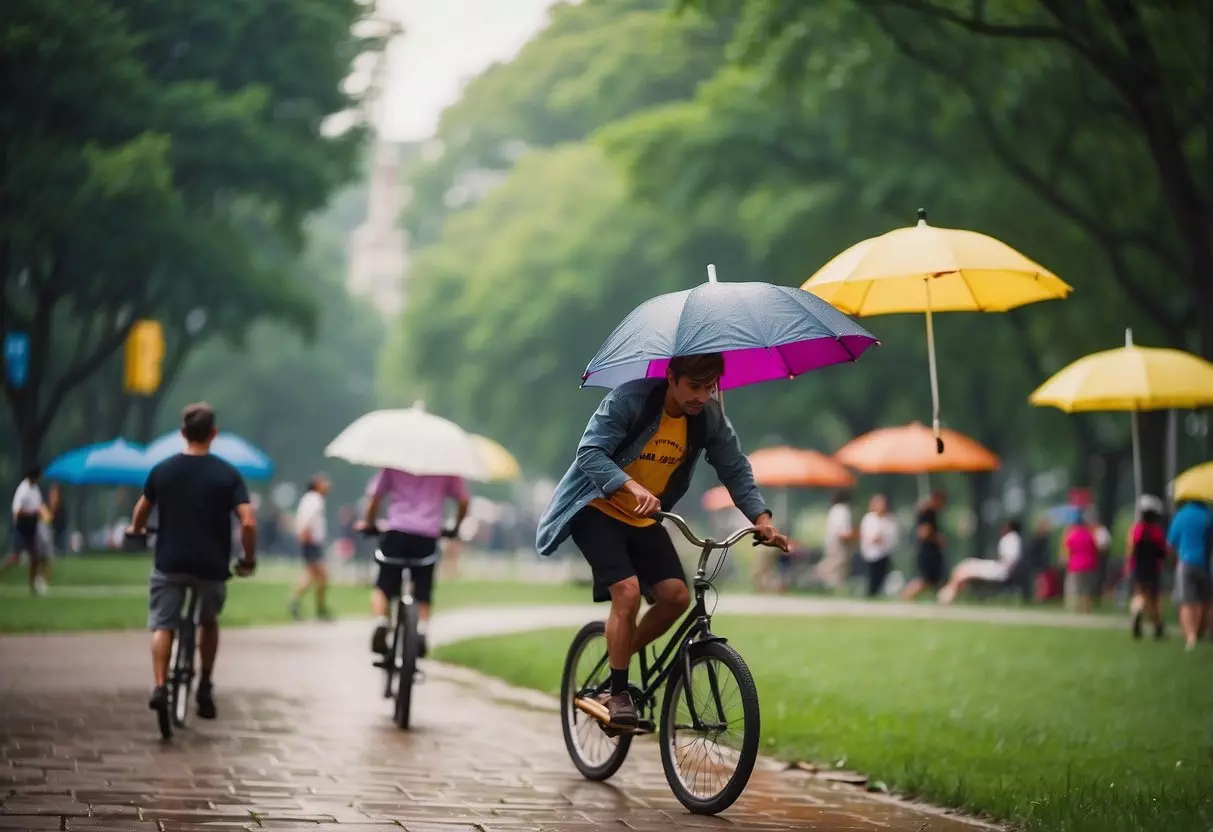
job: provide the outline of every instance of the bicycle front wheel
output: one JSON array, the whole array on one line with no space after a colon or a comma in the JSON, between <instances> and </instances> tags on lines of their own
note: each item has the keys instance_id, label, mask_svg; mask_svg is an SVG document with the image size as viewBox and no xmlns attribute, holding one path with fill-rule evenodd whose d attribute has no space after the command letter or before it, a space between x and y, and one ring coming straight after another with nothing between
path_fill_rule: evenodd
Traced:
<instances>
[{"instance_id":1,"label":"bicycle front wheel","mask_svg":"<svg viewBox=\"0 0 1213 832\"><path fill-rule=\"evenodd\" d=\"M176 726L184 728L188 719L189 700L193 687L196 630L191 622L183 622L174 639L170 662L169 697L171 718Z\"/></svg>"},{"instance_id":2,"label":"bicycle front wheel","mask_svg":"<svg viewBox=\"0 0 1213 832\"><path fill-rule=\"evenodd\" d=\"M397 668L397 685L395 707L395 724L402 730L409 728L411 705L411 696L416 668L418 645L418 611L415 603L401 605L394 645L394 654L398 661Z\"/></svg>"},{"instance_id":3,"label":"bicycle front wheel","mask_svg":"<svg viewBox=\"0 0 1213 832\"><path fill-rule=\"evenodd\" d=\"M662 764L670 787L677 799L692 813L714 815L730 807L744 790L757 760L760 736L759 700L752 674L742 658L731 646L718 642L700 644L691 665L690 680L680 671L668 681L662 709L660 741Z\"/></svg>"},{"instance_id":4,"label":"bicycle front wheel","mask_svg":"<svg viewBox=\"0 0 1213 832\"><path fill-rule=\"evenodd\" d=\"M631 734L609 735L598 720L575 707L575 699L580 696L591 696L609 687L609 666L606 660L607 650L604 621L595 621L585 625L573 639L566 658L561 687L561 710L563 734L567 750L575 766L588 780L603 781L615 774L626 758L632 739Z\"/></svg>"}]
</instances>

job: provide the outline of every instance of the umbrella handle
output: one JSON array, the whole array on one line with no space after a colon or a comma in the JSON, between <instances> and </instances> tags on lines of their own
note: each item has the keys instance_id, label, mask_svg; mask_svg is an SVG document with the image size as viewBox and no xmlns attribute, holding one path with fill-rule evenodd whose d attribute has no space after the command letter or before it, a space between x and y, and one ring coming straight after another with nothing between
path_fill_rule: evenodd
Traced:
<instances>
[{"instance_id":1,"label":"umbrella handle","mask_svg":"<svg viewBox=\"0 0 1213 832\"><path fill-rule=\"evenodd\" d=\"M941 434L940 411L933 322L930 300L929 278L923 281L927 299L926 308L926 324L929 368L933 413L933 429L936 445L937 454L942 455L944 451L944 444Z\"/></svg>"}]
</instances>

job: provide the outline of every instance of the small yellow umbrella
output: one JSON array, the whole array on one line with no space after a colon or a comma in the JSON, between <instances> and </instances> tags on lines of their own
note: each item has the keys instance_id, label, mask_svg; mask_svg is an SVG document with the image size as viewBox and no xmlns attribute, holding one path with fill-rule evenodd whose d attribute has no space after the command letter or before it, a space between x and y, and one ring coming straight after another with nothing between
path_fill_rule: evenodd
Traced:
<instances>
[{"instance_id":1,"label":"small yellow umbrella","mask_svg":"<svg viewBox=\"0 0 1213 832\"><path fill-rule=\"evenodd\" d=\"M928 226L925 210L919 209L917 226L898 229L860 242L837 255L801 286L846 313L857 317L897 313L925 313L933 412L933 428L937 453L943 454L932 313L952 311L1000 312L1035 302L1066 297L1073 289L1049 271L999 240L973 231Z\"/></svg>"},{"instance_id":2,"label":"small yellow umbrella","mask_svg":"<svg viewBox=\"0 0 1213 832\"><path fill-rule=\"evenodd\" d=\"M488 482L499 482L512 480L517 478L521 472L520 466L514 456L500 444L490 438L477 434L472 434L470 438L474 447L488 469Z\"/></svg>"},{"instance_id":3,"label":"small yellow umbrella","mask_svg":"<svg viewBox=\"0 0 1213 832\"><path fill-rule=\"evenodd\" d=\"M1175 501L1188 500L1208 502L1213 503L1213 462L1207 462L1188 469L1172 482L1172 493Z\"/></svg>"},{"instance_id":4,"label":"small yellow umbrella","mask_svg":"<svg viewBox=\"0 0 1213 832\"><path fill-rule=\"evenodd\" d=\"M1127 411L1131 413L1135 486L1138 497L1143 491L1137 413L1143 411L1198 408L1213 405L1213 364L1195 355L1172 349L1140 347L1133 344L1131 330L1127 330L1125 347L1090 354L1068 365L1049 379L1030 395L1029 402L1036 406L1053 406L1067 413L1098 411Z\"/></svg>"}]
</instances>

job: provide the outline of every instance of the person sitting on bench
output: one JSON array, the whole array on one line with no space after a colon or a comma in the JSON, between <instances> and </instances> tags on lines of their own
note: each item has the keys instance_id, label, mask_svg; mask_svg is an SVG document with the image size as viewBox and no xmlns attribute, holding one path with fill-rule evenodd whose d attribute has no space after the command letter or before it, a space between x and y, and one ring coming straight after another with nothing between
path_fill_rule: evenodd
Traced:
<instances>
[{"instance_id":1,"label":"person sitting on bench","mask_svg":"<svg viewBox=\"0 0 1213 832\"><path fill-rule=\"evenodd\" d=\"M1020 521L1012 518L1004 525L1002 535L998 542L997 559L968 558L962 561L953 569L949 581L938 593L939 602L947 604L951 603L966 584L974 580L1004 583L1008 580L1021 557L1023 548Z\"/></svg>"}]
</instances>

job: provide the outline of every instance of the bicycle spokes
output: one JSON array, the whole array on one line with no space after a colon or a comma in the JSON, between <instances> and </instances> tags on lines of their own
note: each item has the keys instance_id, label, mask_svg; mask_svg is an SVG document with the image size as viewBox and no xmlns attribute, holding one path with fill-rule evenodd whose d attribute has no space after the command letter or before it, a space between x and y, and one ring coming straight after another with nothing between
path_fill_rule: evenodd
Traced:
<instances>
[{"instance_id":1,"label":"bicycle spokes","mask_svg":"<svg viewBox=\"0 0 1213 832\"><path fill-rule=\"evenodd\" d=\"M593 697L609 689L609 666L606 659L607 643L605 637L601 636L585 641L573 664L572 678L576 681L571 694L574 698L584 696ZM618 744L618 738L607 735L599 721L575 707L568 709L573 738L583 759L591 766L599 765L613 754Z\"/></svg>"},{"instance_id":2,"label":"bicycle spokes","mask_svg":"<svg viewBox=\"0 0 1213 832\"><path fill-rule=\"evenodd\" d=\"M713 657L697 659L693 662L689 685L684 674L680 674L676 683L682 688L677 694L670 737L671 749L679 780L691 794L705 799L719 793L731 779L739 764L742 743L746 730L741 691L736 679L728 667Z\"/></svg>"}]
</instances>

